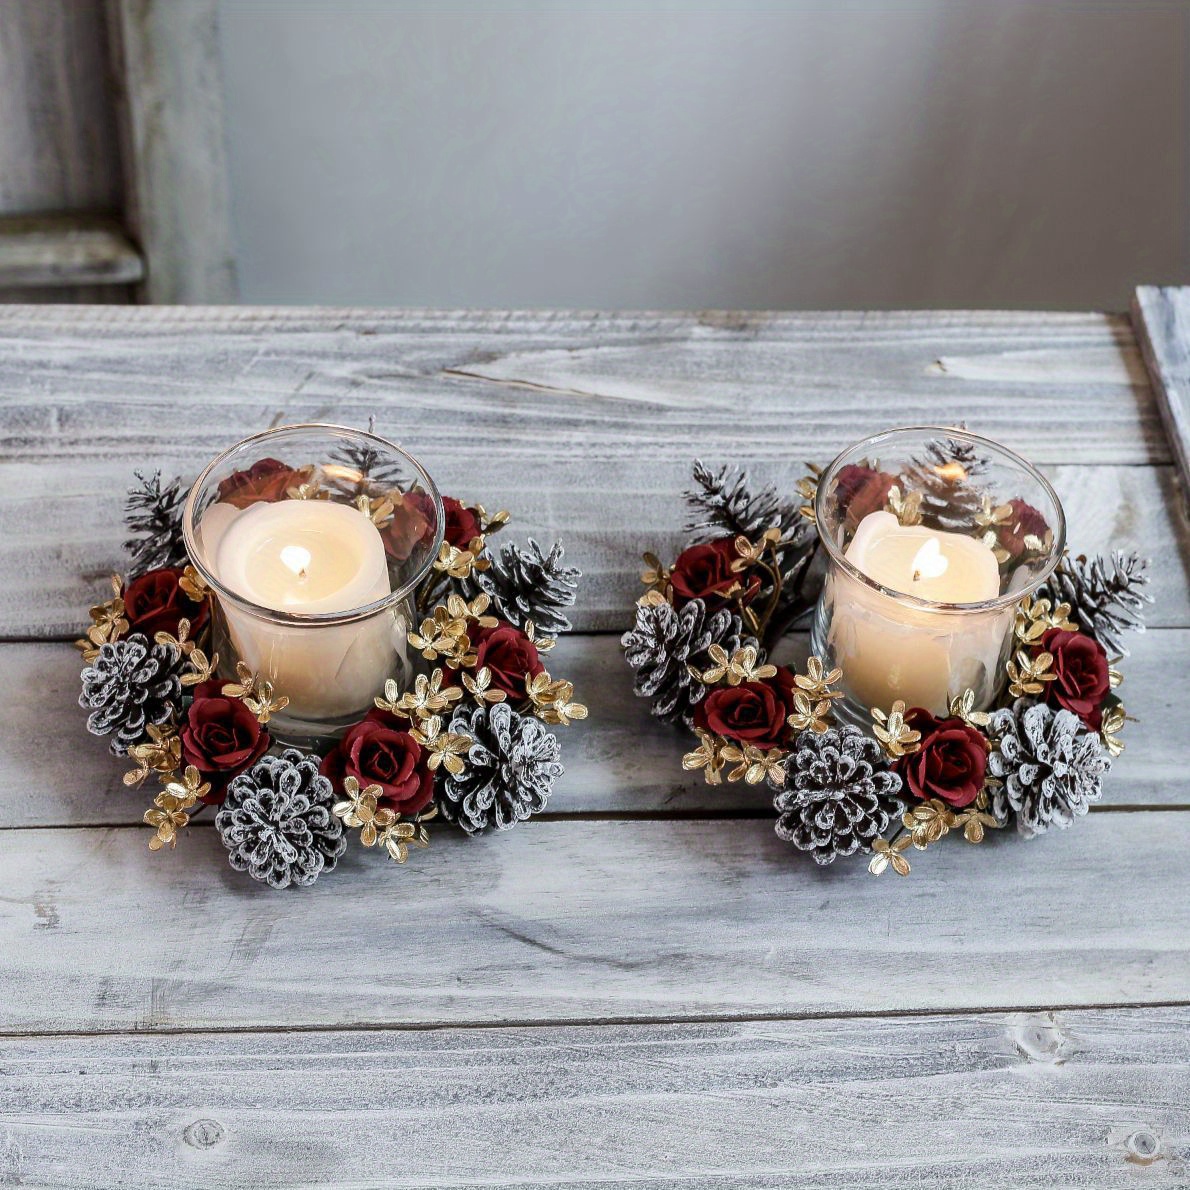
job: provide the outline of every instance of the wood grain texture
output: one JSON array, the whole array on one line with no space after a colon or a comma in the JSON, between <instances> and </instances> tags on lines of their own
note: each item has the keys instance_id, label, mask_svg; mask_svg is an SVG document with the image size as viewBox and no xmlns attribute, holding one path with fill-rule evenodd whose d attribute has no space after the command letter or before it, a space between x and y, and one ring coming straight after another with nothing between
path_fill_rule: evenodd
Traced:
<instances>
[{"instance_id":1,"label":"wood grain texture","mask_svg":"<svg viewBox=\"0 0 1190 1190\"><path fill-rule=\"evenodd\" d=\"M0 18L0 97L3 103L4 127L0 142L0 213L11 214L66 210L113 212L121 206L120 154L109 85L108 46L102 0L5 0Z\"/></svg>"},{"instance_id":2,"label":"wood grain texture","mask_svg":"<svg viewBox=\"0 0 1190 1190\"><path fill-rule=\"evenodd\" d=\"M236 300L235 273L231 239L226 159L223 135L223 97L217 31L218 0L111 0L109 9L114 58L121 83L119 111L126 169L127 219L146 257L147 275L143 290L144 300L156 303L228 302Z\"/></svg>"},{"instance_id":3,"label":"wood grain texture","mask_svg":"<svg viewBox=\"0 0 1190 1190\"><path fill-rule=\"evenodd\" d=\"M860 865L839 863L824 871L778 839L768 821L531 821L502 836L477 841L443 830L402 869L375 853L351 847L340 869L310 888L280 895L228 868L215 830L191 829L174 853L148 854L146 828L22 830L4 833L4 895L0 903L0 1032L497 1023L651 1020L828 1013L1183 1003L1189 990L1190 813L1092 814L1075 828L1029 843L1000 835L976 848L956 838L921 857L911 878L870 877Z\"/></svg>"},{"instance_id":4,"label":"wood grain texture","mask_svg":"<svg viewBox=\"0 0 1190 1190\"><path fill-rule=\"evenodd\" d=\"M0 219L0 287L11 287L128 284L143 277L143 264L140 256L116 221L102 216L20 216Z\"/></svg>"},{"instance_id":5,"label":"wood grain texture","mask_svg":"<svg viewBox=\"0 0 1190 1190\"><path fill-rule=\"evenodd\" d=\"M1184 515L1171 507L1168 469L1127 466L1168 456L1159 421L1125 320L1063 315L906 315L578 316L153 309L119 313L22 307L0 312L0 428L0 634L28 637L71 633L96 584L119 557L121 498L134 465L191 473L236 438L276 422L318 418L362 425L375 412L379 428L421 454L446 491L512 509L518 533L562 539L587 577L575 624L584 629L622 628L636 593L636 558L643 547L673 553L685 522L681 499L692 457L745 463L757 478L791 490L807 460L825 461L855 436L900 420L969 421L1049 464L1067 505L1077 549L1133 544L1156 559L1156 624L1189 625ZM468 369L513 366L534 383L460 377ZM589 372L583 392L569 391L569 372L580 365ZM983 372L968 379L956 362L983 359ZM564 369L547 387L543 369ZM1091 476L1080 465L1102 463Z\"/></svg>"},{"instance_id":6,"label":"wood grain texture","mask_svg":"<svg viewBox=\"0 0 1190 1190\"><path fill-rule=\"evenodd\" d=\"M699 774L682 771L680 757L690 746L690 736L648 717L648 703L631 695L632 675L624 663L617 635L563 637L552 656L551 669L574 680L581 698L590 705L591 718L559 732L566 772L554 788L549 813L674 814L743 812L765 814L771 801L762 789L744 785L708 786ZM108 754L104 741L85 735L84 713L77 705L79 658L66 644L0 644L0 724L0 827L138 824L149 797L122 784L127 765ZM1127 753L1104 783L1103 806L1190 806L1183 738L1169 729L1190 702L1190 668L1170 660L1190 657L1190 630L1154 630L1136 639L1133 654L1124 667L1126 681L1121 693L1137 721L1126 728ZM788 642L781 659L803 660L809 646L801 633Z\"/></svg>"},{"instance_id":7,"label":"wood grain texture","mask_svg":"<svg viewBox=\"0 0 1190 1190\"><path fill-rule=\"evenodd\" d=\"M1158 287L1137 287L1133 301L1133 316L1136 332L1164 420L1173 452L1178 463L1184 493L1190 493L1190 288Z\"/></svg>"},{"instance_id":8,"label":"wood grain texture","mask_svg":"<svg viewBox=\"0 0 1190 1190\"><path fill-rule=\"evenodd\" d=\"M451 1187L476 1185L602 1187L834 1187L911 1185L928 1190L969 1190L974 1186L1036 1187L1184 1186L1190 1160L1190 1015L1185 1008L787 1022L219 1036L11 1039L0 1042L5 1145L0 1150L0 1181L66 1187L220 1187L224 1186Z\"/></svg>"}]
</instances>

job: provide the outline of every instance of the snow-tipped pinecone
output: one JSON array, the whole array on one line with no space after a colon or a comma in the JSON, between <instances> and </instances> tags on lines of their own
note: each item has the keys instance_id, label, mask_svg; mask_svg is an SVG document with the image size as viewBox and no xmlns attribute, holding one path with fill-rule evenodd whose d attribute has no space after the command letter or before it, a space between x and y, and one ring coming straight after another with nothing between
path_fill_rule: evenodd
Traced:
<instances>
[{"instance_id":1,"label":"snow-tipped pinecone","mask_svg":"<svg viewBox=\"0 0 1190 1190\"><path fill-rule=\"evenodd\" d=\"M124 522L132 535L123 545L131 557L129 577L134 577L152 569L183 566L187 560L182 524L184 506L190 488L183 488L181 479L175 478L163 487L161 481L161 474L158 470L149 479L139 472L134 472L138 484L129 489L125 504Z\"/></svg>"},{"instance_id":2,"label":"snow-tipped pinecone","mask_svg":"<svg viewBox=\"0 0 1190 1190\"><path fill-rule=\"evenodd\" d=\"M279 755L266 755L230 782L224 801L214 819L232 867L276 888L311 885L322 873L332 871L347 845L343 823L331 813L334 796L331 780L319 773L319 757L288 748Z\"/></svg>"},{"instance_id":3,"label":"snow-tipped pinecone","mask_svg":"<svg viewBox=\"0 0 1190 1190\"><path fill-rule=\"evenodd\" d=\"M1056 603L1069 603L1073 614L1085 630L1094 635L1109 653L1129 655L1123 640L1127 632L1144 632L1144 608L1154 601L1145 588L1150 581L1148 560L1132 552L1113 551L1110 556L1099 555L1093 558L1064 556L1051 577L1038 593Z\"/></svg>"},{"instance_id":4,"label":"snow-tipped pinecone","mask_svg":"<svg viewBox=\"0 0 1190 1190\"><path fill-rule=\"evenodd\" d=\"M1101 797L1101 778L1110 768L1110 761L1097 735L1087 730L1073 713L1027 699L1018 699L1013 706L993 713L988 731L997 745L988 758L988 774L1002 783L993 793L992 812L1004 824L1015 814L1018 831L1028 839L1052 827L1065 828Z\"/></svg>"},{"instance_id":5,"label":"snow-tipped pinecone","mask_svg":"<svg viewBox=\"0 0 1190 1190\"><path fill-rule=\"evenodd\" d=\"M333 474L327 477L328 484L353 498L362 495L375 495L377 489L395 487L402 478L403 468L399 462L387 461L381 450L366 442L360 444L353 441L345 441L330 452L331 459L344 465L348 474Z\"/></svg>"},{"instance_id":6,"label":"snow-tipped pinecone","mask_svg":"<svg viewBox=\"0 0 1190 1190\"><path fill-rule=\"evenodd\" d=\"M491 598L496 613L520 629L530 620L541 634L554 636L571 628L570 622L561 609L574 605L581 570L561 564L564 553L561 543L555 543L548 554L544 554L536 542L529 538L527 550L511 544L503 546L498 555L491 556L491 565L487 570L473 572L474 585Z\"/></svg>"},{"instance_id":7,"label":"snow-tipped pinecone","mask_svg":"<svg viewBox=\"0 0 1190 1190\"><path fill-rule=\"evenodd\" d=\"M545 808L555 780L563 773L558 739L538 719L517 712L505 702L495 704L458 707L451 720L450 731L469 735L474 741L468 753L464 771L458 775L447 774L439 786L438 807L444 818L457 824L470 835L509 828Z\"/></svg>"},{"instance_id":8,"label":"snow-tipped pinecone","mask_svg":"<svg viewBox=\"0 0 1190 1190\"><path fill-rule=\"evenodd\" d=\"M178 714L182 692L181 680L182 656L174 644L157 644L138 632L123 639L101 645L95 661L82 670L79 705L92 711L87 720L87 730L97 736L112 736L108 749L114 756L124 757L130 747L143 741L150 725L158 726L174 720Z\"/></svg>"},{"instance_id":9,"label":"snow-tipped pinecone","mask_svg":"<svg viewBox=\"0 0 1190 1190\"><path fill-rule=\"evenodd\" d=\"M621 637L627 663L636 673L634 694L652 699L651 714L667 722L682 722L690 726L694 708L706 694L707 688L691 676L690 667L702 670L712 667L708 651L711 645L718 644L730 655L745 645L757 645L756 639L745 634L741 617L727 607L708 615L703 601L696 598L677 610L667 602L637 604L635 625Z\"/></svg>"},{"instance_id":10,"label":"snow-tipped pinecone","mask_svg":"<svg viewBox=\"0 0 1190 1190\"><path fill-rule=\"evenodd\" d=\"M779 837L812 854L817 864L828 865L838 856L870 849L874 840L883 835L905 807L899 796L902 782L890 768L878 742L854 726L841 726L819 734L802 731L785 763L786 779L773 798L779 816L775 829Z\"/></svg>"},{"instance_id":11,"label":"snow-tipped pinecone","mask_svg":"<svg viewBox=\"0 0 1190 1190\"><path fill-rule=\"evenodd\" d=\"M979 479L987 471L988 461L972 444L958 438L929 439L923 451L907 468L910 489L922 492L921 521L928 526L953 531L971 531L983 507L985 490Z\"/></svg>"},{"instance_id":12,"label":"snow-tipped pinecone","mask_svg":"<svg viewBox=\"0 0 1190 1190\"><path fill-rule=\"evenodd\" d=\"M782 500L773 485L767 485L753 493L749 488L745 471L724 465L714 472L697 459L691 468L695 487L685 492L685 499L692 515L686 529L700 541L712 540L728 534L745 536L755 542L768 529L775 526L781 529L783 538L790 537L809 524L800 514L800 502Z\"/></svg>"}]
</instances>

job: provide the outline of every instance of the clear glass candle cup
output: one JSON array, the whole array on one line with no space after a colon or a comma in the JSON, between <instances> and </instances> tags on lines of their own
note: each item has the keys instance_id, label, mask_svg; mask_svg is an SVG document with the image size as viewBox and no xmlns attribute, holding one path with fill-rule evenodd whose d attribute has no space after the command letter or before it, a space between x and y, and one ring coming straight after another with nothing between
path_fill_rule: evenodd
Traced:
<instances>
[{"instance_id":1,"label":"clear glass candle cup","mask_svg":"<svg viewBox=\"0 0 1190 1190\"><path fill-rule=\"evenodd\" d=\"M234 679L238 661L273 684L275 695L290 701L270 719L269 730L281 741L305 745L333 738L366 714L390 677L403 688L412 678L407 635L414 616L414 594L435 560L444 535L444 510L438 490L424 467L400 447L371 433L334 425L304 424L276 428L247 438L216 457L195 480L184 509L183 532L189 559L212 591L212 641L221 678Z\"/></svg>"},{"instance_id":2,"label":"clear glass candle cup","mask_svg":"<svg viewBox=\"0 0 1190 1190\"><path fill-rule=\"evenodd\" d=\"M895 429L863 440L843 451L821 475L815 502L816 525L827 556L827 570L812 629L811 648L828 666L842 669L837 715L845 722L870 726L872 708L888 711L896 700L944 716L952 698L971 690L976 710L990 706L1001 690L1012 645L1016 605L1049 577L1065 549L1065 517L1050 482L1023 459L994 441L960 430L930 426Z\"/></svg>"}]
</instances>

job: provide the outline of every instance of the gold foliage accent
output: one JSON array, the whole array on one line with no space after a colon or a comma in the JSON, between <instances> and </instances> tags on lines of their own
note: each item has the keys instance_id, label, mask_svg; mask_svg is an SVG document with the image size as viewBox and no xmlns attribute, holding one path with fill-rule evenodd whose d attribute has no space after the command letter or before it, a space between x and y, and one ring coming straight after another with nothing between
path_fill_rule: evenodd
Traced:
<instances>
[{"instance_id":1,"label":"gold foliage accent","mask_svg":"<svg viewBox=\"0 0 1190 1190\"><path fill-rule=\"evenodd\" d=\"M901 700L896 700L888 714L878 708L872 708L873 732L889 757L894 760L916 752L920 749L921 733L909 727L905 720L906 704Z\"/></svg>"}]
</instances>

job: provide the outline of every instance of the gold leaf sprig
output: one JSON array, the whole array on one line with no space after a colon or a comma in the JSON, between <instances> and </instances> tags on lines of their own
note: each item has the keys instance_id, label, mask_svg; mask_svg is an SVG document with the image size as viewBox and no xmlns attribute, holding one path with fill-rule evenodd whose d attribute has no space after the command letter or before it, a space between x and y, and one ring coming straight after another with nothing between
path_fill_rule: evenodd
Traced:
<instances>
[{"instance_id":1,"label":"gold leaf sprig","mask_svg":"<svg viewBox=\"0 0 1190 1190\"><path fill-rule=\"evenodd\" d=\"M473 538L465 549L461 549L445 541L441 545L437 556L433 564L433 569L452 578L461 580L469 578L474 572L487 570L490 565L490 560L482 556L485 546L485 538L480 535Z\"/></svg>"},{"instance_id":2,"label":"gold leaf sprig","mask_svg":"<svg viewBox=\"0 0 1190 1190\"><path fill-rule=\"evenodd\" d=\"M473 627L495 627L499 622L498 618L486 614L491 599L482 592L469 602L457 593L450 593L445 602L434 607L429 616L423 619L417 632L409 633L409 642L420 650L425 660L434 661L441 657L453 668L468 668L474 665L477 658L471 648Z\"/></svg>"},{"instance_id":3,"label":"gold leaf sprig","mask_svg":"<svg viewBox=\"0 0 1190 1190\"><path fill-rule=\"evenodd\" d=\"M544 670L538 674L526 677L526 691L538 718L551 725L570 725L573 721L587 719L589 709L583 704L573 701L574 687L572 682L565 680L555 680Z\"/></svg>"},{"instance_id":4,"label":"gold leaf sprig","mask_svg":"<svg viewBox=\"0 0 1190 1190\"><path fill-rule=\"evenodd\" d=\"M901 834L890 839L878 838L873 841L872 848L873 854L868 866L870 874L878 876L890 867L899 875L905 877L910 874L911 868L908 860L903 853L912 844L912 837L907 834Z\"/></svg>"},{"instance_id":5,"label":"gold leaf sprig","mask_svg":"<svg viewBox=\"0 0 1190 1190\"><path fill-rule=\"evenodd\" d=\"M1056 680L1057 676L1051 669L1054 656L1045 650L1032 655L1023 649L1017 651L1015 659L1009 659L1005 666L1010 681L1009 692L1014 697L1043 694L1046 683Z\"/></svg>"},{"instance_id":6,"label":"gold leaf sprig","mask_svg":"<svg viewBox=\"0 0 1190 1190\"><path fill-rule=\"evenodd\" d=\"M86 630L85 636L74 643L82 652L84 661L91 664L98 656L101 645L119 640L129 629L123 595L124 587L120 576L113 574L110 579L114 596L110 600L93 606L89 613L92 623Z\"/></svg>"},{"instance_id":7,"label":"gold leaf sprig","mask_svg":"<svg viewBox=\"0 0 1190 1190\"><path fill-rule=\"evenodd\" d=\"M194 566L188 563L184 568L182 576L178 581L179 587L192 602L201 603L211 592L210 588Z\"/></svg>"},{"instance_id":8,"label":"gold leaf sprig","mask_svg":"<svg viewBox=\"0 0 1190 1190\"><path fill-rule=\"evenodd\" d=\"M656 555L650 552L645 552L642 556L645 566L640 575L641 582L646 586L646 592L640 602L644 602L650 596L656 595L660 597L660 601L664 601L670 585L671 571Z\"/></svg>"},{"instance_id":9,"label":"gold leaf sprig","mask_svg":"<svg viewBox=\"0 0 1190 1190\"><path fill-rule=\"evenodd\" d=\"M821 467L813 464L807 464L809 473L797 482L796 489L802 498L803 502L799 509L799 514L804 520L815 521L815 506L821 475Z\"/></svg>"},{"instance_id":10,"label":"gold leaf sprig","mask_svg":"<svg viewBox=\"0 0 1190 1190\"><path fill-rule=\"evenodd\" d=\"M785 771L782 763L786 756L785 752L777 748L762 750L751 744L741 747L734 743L728 742L720 748L719 755L723 763L735 765L726 775L728 782L744 781L749 784L758 784L768 778L780 787L784 784Z\"/></svg>"},{"instance_id":11,"label":"gold leaf sprig","mask_svg":"<svg viewBox=\"0 0 1190 1190\"><path fill-rule=\"evenodd\" d=\"M238 682L224 684L221 691L223 695L240 699L255 716L261 725L267 725L272 715L289 705L289 697L282 695L276 695L272 682L253 672L245 662L239 661L236 667Z\"/></svg>"},{"instance_id":12,"label":"gold leaf sprig","mask_svg":"<svg viewBox=\"0 0 1190 1190\"><path fill-rule=\"evenodd\" d=\"M176 847L178 832L189 824L190 818L189 812L199 800L210 792L210 784L203 781L198 769L193 766L187 766L181 779L169 781L155 797L153 807L145 811L143 821L156 830L148 845L151 851L157 851L167 846L172 849Z\"/></svg>"},{"instance_id":13,"label":"gold leaf sprig","mask_svg":"<svg viewBox=\"0 0 1190 1190\"><path fill-rule=\"evenodd\" d=\"M921 733L911 728L905 721L906 705L902 700L896 700L887 714L879 708L872 708L873 732L889 757L895 760L914 753L920 749Z\"/></svg>"},{"instance_id":14,"label":"gold leaf sprig","mask_svg":"<svg viewBox=\"0 0 1190 1190\"><path fill-rule=\"evenodd\" d=\"M715 664L700 674L694 667L688 667L692 677L706 685L715 685L723 682L730 686L737 686L743 683L757 681L774 676L777 672L776 666L760 660L759 651L755 645L744 645L729 656L721 645L714 643L706 651Z\"/></svg>"},{"instance_id":15,"label":"gold leaf sprig","mask_svg":"<svg viewBox=\"0 0 1190 1190\"><path fill-rule=\"evenodd\" d=\"M183 687L195 686L211 680L218 663L218 653L208 658L204 651L198 647L195 641L189 638L191 622L183 617L179 622L176 636L164 631L157 632L154 637L155 643L163 645L172 645L188 661L188 668L181 676L181 683Z\"/></svg>"},{"instance_id":16,"label":"gold leaf sprig","mask_svg":"<svg viewBox=\"0 0 1190 1190\"><path fill-rule=\"evenodd\" d=\"M139 787L151 772L160 775L173 774L181 764L181 741L172 725L157 726L150 724L145 728L150 740L129 747L128 753L137 764L136 768L125 773L123 779L124 784L133 787Z\"/></svg>"},{"instance_id":17,"label":"gold leaf sprig","mask_svg":"<svg viewBox=\"0 0 1190 1190\"><path fill-rule=\"evenodd\" d=\"M990 713L974 709L975 696L973 690L969 688L951 699L949 705L949 713L952 718L957 718L970 727L980 730L988 727L991 719Z\"/></svg>"},{"instance_id":18,"label":"gold leaf sprig","mask_svg":"<svg viewBox=\"0 0 1190 1190\"><path fill-rule=\"evenodd\" d=\"M817 734L822 734L829 730L832 702L842 696L842 692L832 688L842 677L842 670L838 668L826 671L821 658L812 655L808 658L806 674L794 674L794 709L787 719L788 725L796 732L808 730Z\"/></svg>"},{"instance_id":19,"label":"gold leaf sprig","mask_svg":"<svg viewBox=\"0 0 1190 1190\"><path fill-rule=\"evenodd\" d=\"M1104 710L1101 723L1100 733L1103 744L1112 758L1118 757L1123 751L1125 747L1124 741L1120 739L1119 734L1129 717L1126 713L1123 705L1118 703Z\"/></svg>"},{"instance_id":20,"label":"gold leaf sprig","mask_svg":"<svg viewBox=\"0 0 1190 1190\"><path fill-rule=\"evenodd\" d=\"M492 675L489 667L483 666L477 670L474 674L466 673L461 674L461 680L466 691L478 704L495 704L506 700L507 696L506 691L492 686Z\"/></svg>"},{"instance_id":21,"label":"gold leaf sprig","mask_svg":"<svg viewBox=\"0 0 1190 1190\"><path fill-rule=\"evenodd\" d=\"M1014 630L1016 638L1027 647L1037 646L1047 630L1056 629L1075 632L1079 631L1078 624L1070 619L1071 607L1069 603L1060 603L1054 606L1047 598L1033 599L1026 597L1018 605L1014 619Z\"/></svg>"},{"instance_id":22,"label":"gold leaf sprig","mask_svg":"<svg viewBox=\"0 0 1190 1190\"><path fill-rule=\"evenodd\" d=\"M417 720L428 719L449 710L452 703L460 700L463 696L463 689L452 685L443 685L444 673L440 667L435 667L429 676L422 674L417 675L412 689L401 693L398 683L393 679L388 679L385 684L383 697L377 697L374 701L377 708L402 717Z\"/></svg>"},{"instance_id":23,"label":"gold leaf sprig","mask_svg":"<svg viewBox=\"0 0 1190 1190\"><path fill-rule=\"evenodd\" d=\"M466 734L452 732L445 728L441 716L433 715L411 728L410 735L428 751L427 766L432 772L441 767L452 776L459 776L465 769L464 759L475 741Z\"/></svg>"},{"instance_id":24,"label":"gold leaf sprig","mask_svg":"<svg viewBox=\"0 0 1190 1190\"><path fill-rule=\"evenodd\" d=\"M688 771L702 771L706 783L713 785L722 784L725 761L722 752L722 745L717 737L701 728L694 728L699 741L699 746L682 757L682 768Z\"/></svg>"},{"instance_id":25,"label":"gold leaf sprig","mask_svg":"<svg viewBox=\"0 0 1190 1190\"><path fill-rule=\"evenodd\" d=\"M332 812L349 828L359 828L361 842L366 848L380 844L396 863L402 864L406 861L410 847L424 848L429 846L429 836L423 824L435 816L438 810L432 805L415 816L403 816L390 808L378 806L378 799L382 793L382 786L375 784L362 788L354 776L346 776L343 783L345 797L333 805Z\"/></svg>"}]
</instances>

